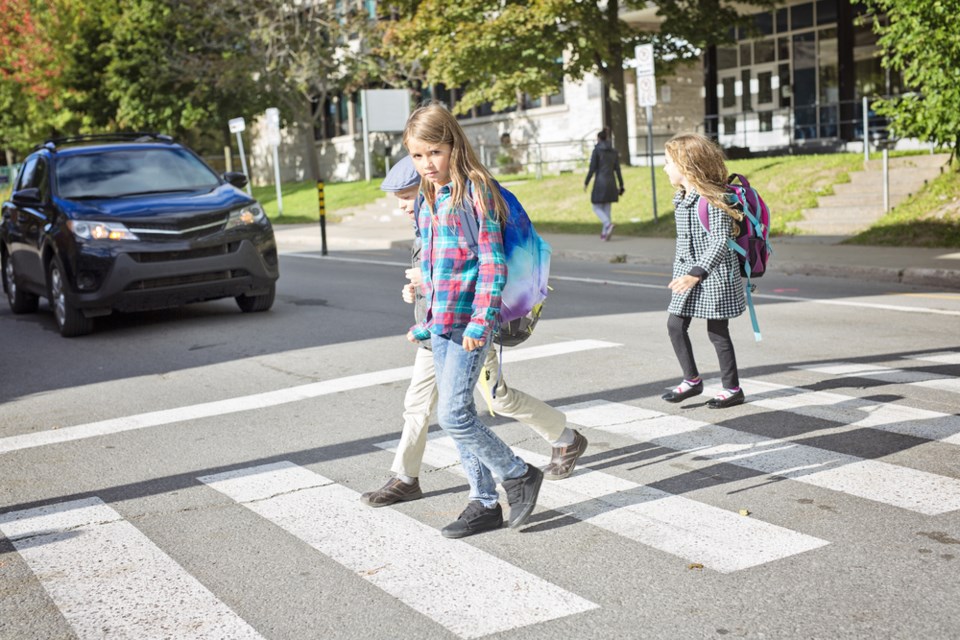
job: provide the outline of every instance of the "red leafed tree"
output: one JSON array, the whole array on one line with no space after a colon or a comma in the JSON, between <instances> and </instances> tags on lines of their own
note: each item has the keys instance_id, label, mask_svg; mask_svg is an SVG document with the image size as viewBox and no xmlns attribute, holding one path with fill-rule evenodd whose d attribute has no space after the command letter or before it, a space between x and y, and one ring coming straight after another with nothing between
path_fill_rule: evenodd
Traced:
<instances>
[{"instance_id":1,"label":"red leafed tree","mask_svg":"<svg viewBox=\"0 0 960 640\"><path fill-rule=\"evenodd\" d=\"M56 20L56 9L52 3L37 3L30 0L0 0L0 80L16 83L23 91L37 99L45 99L52 94L55 79L59 76L56 51L49 37L49 28Z\"/></svg>"}]
</instances>

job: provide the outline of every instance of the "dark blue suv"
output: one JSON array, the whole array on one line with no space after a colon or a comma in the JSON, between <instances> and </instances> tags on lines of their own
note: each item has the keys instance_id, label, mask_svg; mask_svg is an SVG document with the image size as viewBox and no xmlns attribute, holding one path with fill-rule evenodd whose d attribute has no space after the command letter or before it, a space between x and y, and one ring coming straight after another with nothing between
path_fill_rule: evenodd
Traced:
<instances>
[{"instance_id":1,"label":"dark blue suv","mask_svg":"<svg viewBox=\"0 0 960 640\"><path fill-rule=\"evenodd\" d=\"M3 203L0 224L0 249L4 290L13 313L35 312L39 297L48 297L61 335L68 337L90 333L94 318L118 311L136 311L171 307L232 296L243 312L267 311L272 306L279 274L277 249L272 227L259 203L241 190L247 178L238 172L218 175L191 150L161 134L132 134L62 138L39 145L22 163L9 200Z\"/></svg>"}]
</instances>

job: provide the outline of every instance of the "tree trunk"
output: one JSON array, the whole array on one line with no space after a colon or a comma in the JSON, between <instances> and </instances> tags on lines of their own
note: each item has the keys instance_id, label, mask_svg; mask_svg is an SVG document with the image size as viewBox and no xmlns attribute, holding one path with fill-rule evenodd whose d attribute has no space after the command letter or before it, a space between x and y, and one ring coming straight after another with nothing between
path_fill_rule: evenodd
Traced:
<instances>
[{"instance_id":1,"label":"tree trunk","mask_svg":"<svg viewBox=\"0 0 960 640\"><path fill-rule=\"evenodd\" d=\"M630 166L629 137L627 122L627 110L623 64L624 60L622 42L619 37L613 37L610 46L610 56L605 74L604 82L606 89L604 98L607 102L606 108L609 115L609 126L613 135L613 144L619 155L621 164L625 166ZM607 18L609 25L609 34L619 34L619 3L615 0L609 0L607 4Z\"/></svg>"},{"instance_id":2,"label":"tree trunk","mask_svg":"<svg viewBox=\"0 0 960 640\"><path fill-rule=\"evenodd\" d=\"M298 118L298 124L304 139L304 150L306 154L307 165L309 173L307 177L315 183L321 181L321 173L316 148L316 144L314 134L314 120L310 110L310 105L309 101L305 101L303 105L297 110Z\"/></svg>"}]
</instances>

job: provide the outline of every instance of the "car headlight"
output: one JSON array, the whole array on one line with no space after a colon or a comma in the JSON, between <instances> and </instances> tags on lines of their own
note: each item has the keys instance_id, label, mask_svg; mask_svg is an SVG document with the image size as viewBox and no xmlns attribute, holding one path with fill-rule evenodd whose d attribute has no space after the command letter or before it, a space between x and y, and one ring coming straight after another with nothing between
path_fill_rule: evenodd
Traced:
<instances>
[{"instance_id":1,"label":"car headlight","mask_svg":"<svg viewBox=\"0 0 960 640\"><path fill-rule=\"evenodd\" d=\"M235 210L231 211L226 227L228 229L247 226L253 224L264 224L267 219L265 212L259 204L254 203Z\"/></svg>"},{"instance_id":2,"label":"car headlight","mask_svg":"<svg viewBox=\"0 0 960 640\"><path fill-rule=\"evenodd\" d=\"M140 239L122 223L114 223L71 220L67 222L67 226L74 234L80 238L88 240L129 240L136 241Z\"/></svg>"}]
</instances>

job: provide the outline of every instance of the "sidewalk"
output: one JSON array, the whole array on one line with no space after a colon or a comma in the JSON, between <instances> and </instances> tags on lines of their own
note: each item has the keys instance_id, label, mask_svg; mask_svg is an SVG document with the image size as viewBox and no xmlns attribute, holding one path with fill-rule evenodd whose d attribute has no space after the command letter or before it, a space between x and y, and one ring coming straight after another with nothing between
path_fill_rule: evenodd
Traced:
<instances>
[{"instance_id":1,"label":"sidewalk","mask_svg":"<svg viewBox=\"0 0 960 640\"><path fill-rule=\"evenodd\" d=\"M774 253L770 266L771 272L849 278L960 290L960 250L839 245L842 237L818 236L771 238ZM397 246L409 246L412 230L410 221L393 206L393 200L385 198L371 205L353 210L339 224L326 224L327 247L329 252L382 250ZM599 222L597 235L543 234L552 247L555 258L668 266L673 263L674 239L629 237L615 234L609 242L599 240ZM284 253L322 250L320 225L274 225L279 250Z\"/></svg>"}]
</instances>

